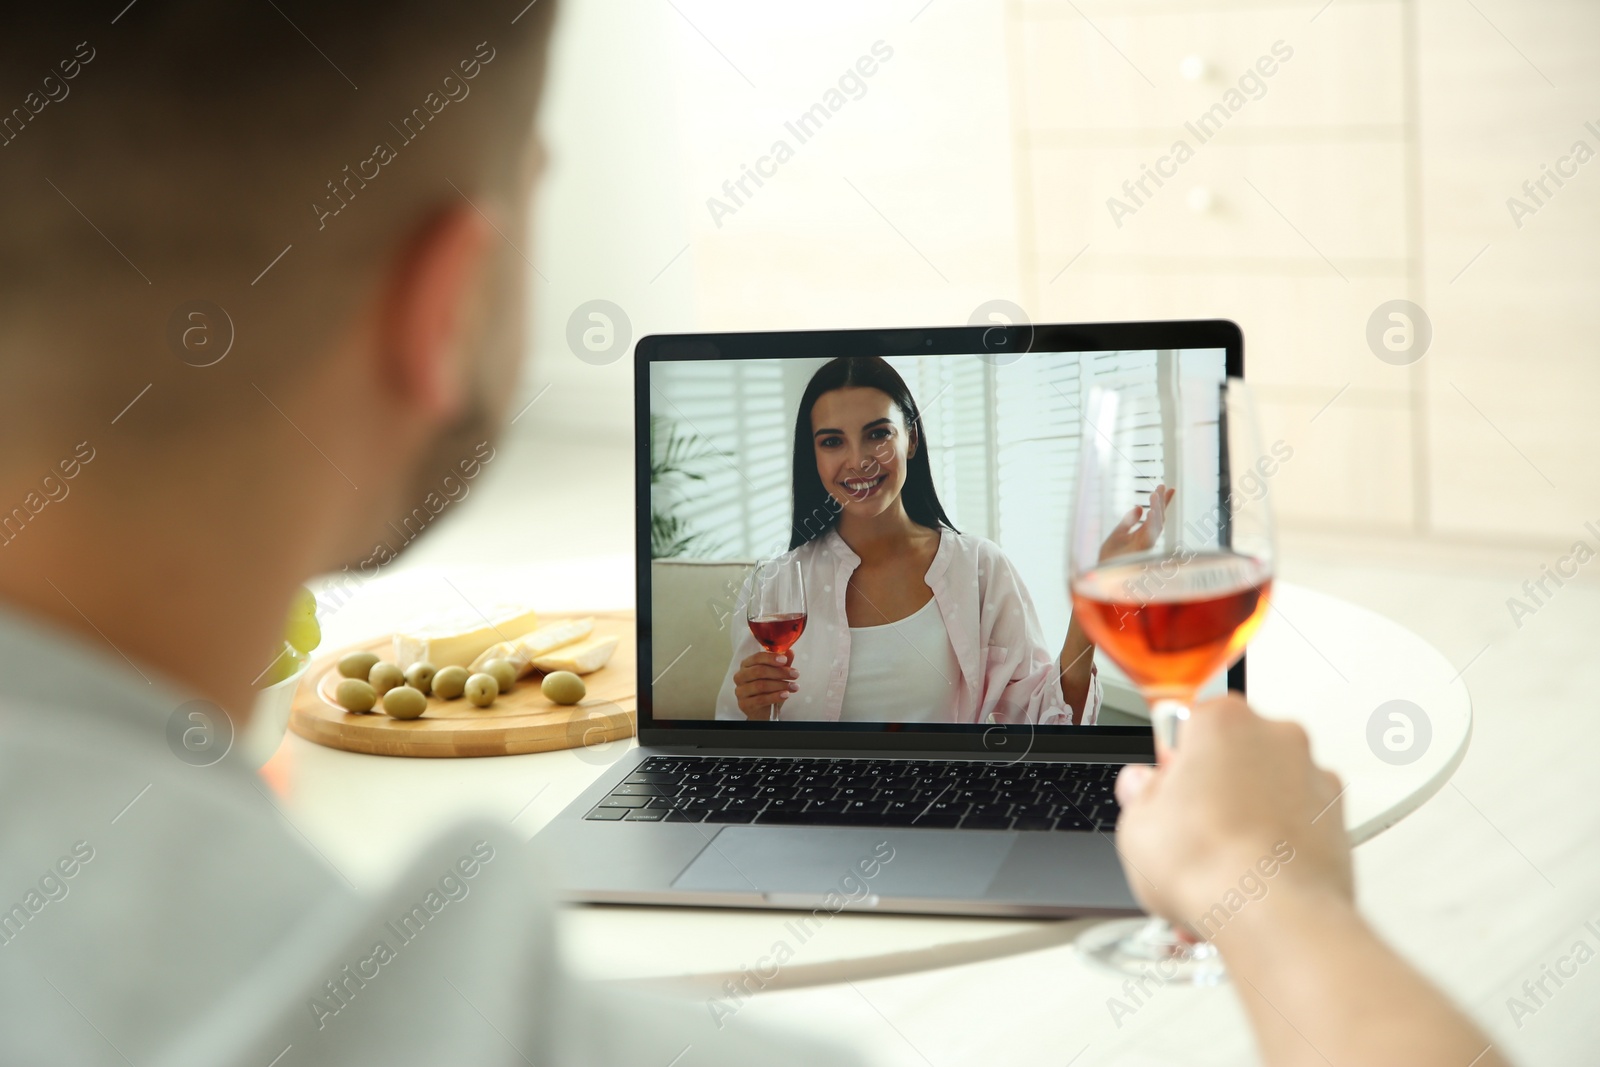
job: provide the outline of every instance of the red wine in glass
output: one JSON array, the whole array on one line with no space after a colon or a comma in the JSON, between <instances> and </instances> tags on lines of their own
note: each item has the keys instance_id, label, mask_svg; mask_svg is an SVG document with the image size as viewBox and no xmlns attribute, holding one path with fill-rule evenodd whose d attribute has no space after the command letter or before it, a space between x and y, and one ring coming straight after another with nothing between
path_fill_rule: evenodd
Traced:
<instances>
[{"instance_id":1,"label":"red wine in glass","mask_svg":"<svg viewBox=\"0 0 1600 1067\"><path fill-rule=\"evenodd\" d=\"M790 612L751 618L748 623L752 633L758 642L769 652L776 654L786 654L805 630L807 614Z\"/></svg>"}]
</instances>

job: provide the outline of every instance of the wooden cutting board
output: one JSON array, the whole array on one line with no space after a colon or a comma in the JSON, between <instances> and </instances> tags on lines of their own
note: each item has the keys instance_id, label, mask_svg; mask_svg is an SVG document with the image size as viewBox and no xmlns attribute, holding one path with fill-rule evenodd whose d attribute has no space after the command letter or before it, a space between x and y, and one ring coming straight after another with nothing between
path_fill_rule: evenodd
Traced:
<instances>
[{"instance_id":1,"label":"wooden cutting board","mask_svg":"<svg viewBox=\"0 0 1600 1067\"><path fill-rule=\"evenodd\" d=\"M594 745L634 735L636 722L636 655L634 613L630 611L539 617L540 625L590 615L597 619L593 636L619 636L619 646L606 666L583 677L589 691L579 706L561 706L549 701L540 690L543 675L536 671L519 680L509 693L500 695L490 707L480 710L462 698L446 701L430 696L425 714L416 720L396 720L380 712L351 713L336 704L332 696L339 680L337 661L351 651L370 650L385 659L393 659L392 638L381 638L339 650L313 661L296 693L289 725L301 737L336 749L369 754L414 757L469 757L520 754Z\"/></svg>"}]
</instances>

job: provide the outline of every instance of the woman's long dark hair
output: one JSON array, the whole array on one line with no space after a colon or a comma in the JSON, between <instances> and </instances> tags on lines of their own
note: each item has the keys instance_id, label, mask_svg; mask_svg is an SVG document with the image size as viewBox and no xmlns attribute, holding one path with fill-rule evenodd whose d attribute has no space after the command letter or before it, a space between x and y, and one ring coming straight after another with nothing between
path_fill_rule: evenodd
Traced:
<instances>
[{"instance_id":1,"label":"woman's long dark hair","mask_svg":"<svg viewBox=\"0 0 1600 1067\"><path fill-rule=\"evenodd\" d=\"M821 482L816 463L811 422L812 411L819 397L829 391L849 387L873 388L889 396L900 410L906 424L915 434L917 450L909 459L902 498L908 516L923 527L955 529L939 501L932 477L927 436L914 397L898 372L881 357L840 357L827 362L813 375L801 399L796 418L793 461L793 517L791 550L819 537L837 523L841 508Z\"/></svg>"}]
</instances>

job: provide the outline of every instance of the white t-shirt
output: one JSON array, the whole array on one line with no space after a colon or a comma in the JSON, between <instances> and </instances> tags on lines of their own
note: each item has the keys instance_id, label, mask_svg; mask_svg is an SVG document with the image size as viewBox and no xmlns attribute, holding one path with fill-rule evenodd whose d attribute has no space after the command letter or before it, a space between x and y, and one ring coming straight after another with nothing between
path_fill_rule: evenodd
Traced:
<instances>
[{"instance_id":1,"label":"white t-shirt","mask_svg":"<svg viewBox=\"0 0 1600 1067\"><path fill-rule=\"evenodd\" d=\"M850 627L851 658L839 722L953 722L961 669L936 602L932 597L926 605L904 619L876 626Z\"/></svg>"},{"instance_id":2,"label":"white t-shirt","mask_svg":"<svg viewBox=\"0 0 1600 1067\"><path fill-rule=\"evenodd\" d=\"M553 943L551 877L561 858L539 854L508 826L463 825L437 839L392 886L357 889L306 844L255 773L233 754L207 767L183 762L168 739L173 714L191 698L146 665L137 674L110 650L0 608L0 1064L243 1067L373 1064L464 1065L805 1065L861 1062L806 1035L765 1031L732 1018L720 1030L703 1002L646 998L609 985L599 992L564 975Z\"/></svg>"}]
</instances>

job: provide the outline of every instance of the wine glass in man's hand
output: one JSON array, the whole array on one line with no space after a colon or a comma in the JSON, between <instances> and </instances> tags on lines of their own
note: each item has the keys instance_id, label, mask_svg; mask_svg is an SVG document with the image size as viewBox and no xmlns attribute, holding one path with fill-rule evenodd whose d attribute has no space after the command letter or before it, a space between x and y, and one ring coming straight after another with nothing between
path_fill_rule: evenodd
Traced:
<instances>
[{"instance_id":1,"label":"wine glass in man's hand","mask_svg":"<svg viewBox=\"0 0 1600 1067\"><path fill-rule=\"evenodd\" d=\"M1270 506L1265 493L1247 491L1234 472L1254 472L1260 452L1253 411L1242 380L1228 379L1222 387L1181 379L1174 390L1162 394L1153 413L1148 392L1137 387L1092 389L1076 490L1068 573L1074 614L1095 646L1121 668L1149 703L1157 758L1165 761L1201 687L1236 660L1265 617L1272 586L1274 551ZM1153 963L1163 964L1163 978L1209 984L1221 979L1221 963L1212 945L1193 945L1160 919L1125 931L1112 924L1098 929L1083 948L1091 957L1130 974L1144 974ZM1183 522L1167 524L1166 508L1175 494L1162 483L1151 495L1148 513L1138 502L1142 474L1130 456L1158 456L1169 479L1184 489Z\"/></svg>"}]
</instances>

